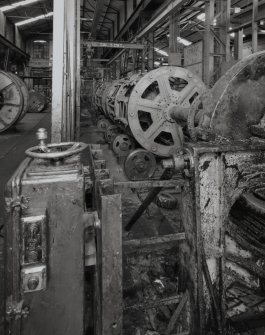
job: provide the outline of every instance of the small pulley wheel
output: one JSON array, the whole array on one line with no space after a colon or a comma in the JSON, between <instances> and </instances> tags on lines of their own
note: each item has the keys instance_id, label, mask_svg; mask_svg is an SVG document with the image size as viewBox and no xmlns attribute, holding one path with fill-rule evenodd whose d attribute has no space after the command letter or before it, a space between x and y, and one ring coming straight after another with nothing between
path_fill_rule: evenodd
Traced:
<instances>
[{"instance_id":1,"label":"small pulley wheel","mask_svg":"<svg viewBox=\"0 0 265 335\"><path fill-rule=\"evenodd\" d=\"M125 161L124 168L125 173L129 180L143 180L148 179L152 177L156 169L156 160L153 154L143 149L139 149L135 150L129 154Z\"/></svg>"},{"instance_id":2,"label":"small pulley wheel","mask_svg":"<svg viewBox=\"0 0 265 335\"><path fill-rule=\"evenodd\" d=\"M111 124L110 121L105 118L102 118L98 120L97 123L97 127L100 131L104 131L104 133Z\"/></svg>"},{"instance_id":3,"label":"small pulley wheel","mask_svg":"<svg viewBox=\"0 0 265 335\"><path fill-rule=\"evenodd\" d=\"M110 144L118 134L119 132L118 127L114 125L110 125L109 128L108 126L105 132L105 138L106 142Z\"/></svg>"},{"instance_id":4,"label":"small pulley wheel","mask_svg":"<svg viewBox=\"0 0 265 335\"><path fill-rule=\"evenodd\" d=\"M157 196L154 201L158 207L166 209L176 209L178 205L177 194L175 190L162 190Z\"/></svg>"},{"instance_id":5,"label":"small pulley wheel","mask_svg":"<svg viewBox=\"0 0 265 335\"><path fill-rule=\"evenodd\" d=\"M114 139L112 143L112 148L115 154L116 154L120 157L123 157L128 155L134 148L134 142L132 138L126 134L118 134Z\"/></svg>"}]
</instances>

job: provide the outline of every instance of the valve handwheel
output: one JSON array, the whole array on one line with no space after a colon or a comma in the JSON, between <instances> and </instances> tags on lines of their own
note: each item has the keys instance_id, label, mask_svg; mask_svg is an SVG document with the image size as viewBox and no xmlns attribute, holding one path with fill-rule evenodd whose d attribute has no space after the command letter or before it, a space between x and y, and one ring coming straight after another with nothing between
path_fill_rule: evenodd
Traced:
<instances>
[{"instance_id":1,"label":"valve handwheel","mask_svg":"<svg viewBox=\"0 0 265 335\"><path fill-rule=\"evenodd\" d=\"M47 139L47 133L44 128L40 128L37 133L37 136L40 141L39 145L30 148L25 151L26 155L32 158L45 159L60 159L76 155L83 151L89 145L81 142L66 142L50 144L45 144L45 140Z\"/></svg>"}]
</instances>

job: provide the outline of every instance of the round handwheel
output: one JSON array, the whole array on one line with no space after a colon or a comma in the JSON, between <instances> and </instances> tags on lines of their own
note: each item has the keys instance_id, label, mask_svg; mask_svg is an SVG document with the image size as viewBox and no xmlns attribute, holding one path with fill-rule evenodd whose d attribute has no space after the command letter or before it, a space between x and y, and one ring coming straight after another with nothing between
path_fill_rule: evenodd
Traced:
<instances>
[{"instance_id":1,"label":"round handwheel","mask_svg":"<svg viewBox=\"0 0 265 335\"><path fill-rule=\"evenodd\" d=\"M97 128L101 131L106 131L109 126L111 125L109 120L106 119L106 118L102 118L98 120L97 124Z\"/></svg>"},{"instance_id":2,"label":"round handwheel","mask_svg":"<svg viewBox=\"0 0 265 335\"><path fill-rule=\"evenodd\" d=\"M114 125L111 125L106 129L105 134L105 138L106 142L110 144L118 134L119 132L118 127Z\"/></svg>"},{"instance_id":3,"label":"round handwheel","mask_svg":"<svg viewBox=\"0 0 265 335\"><path fill-rule=\"evenodd\" d=\"M125 173L129 180L143 180L148 179L152 177L156 169L156 160L153 154L143 149L138 149L133 151L133 152L129 154L125 161L124 168Z\"/></svg>"},{"instance_id":4,"label":"round handwheel","mask_svg":"<svg viewBox=\"0 0 265 335\"><path fill-rule=\"evenodd\" d=\"M173 152L182 147L183 141L182 125L181 122L186 122L188 111L194 99L198 96L205 90L205 86L199 78L188 70L180 67L167 66L152 71L142 77L137 83L131 93L128 105L128 120L130 129L134 137L142 147L156 155L164 157L169 157ZM175 110L179 111L176 122L176 116L172 117Z\"/></svg>"},{"instance_id":5,"label":"round handwheel","mask_svg":"<svg viewBox=\"0 0 265 335\"><path fill-rule=\"evenodd\" d=\"M78 142L66 142L64 143L53 144L49 144L45 147L47 148L47 152L43 152L39 145L38 146L32 147L25 151L26 155L32 158L47 159L59 159L69 157L75 155L76 155L84 150L88 145L84 143Z\"/></svg>"},{"instance_id":6,"label":"round handwheel","mask_svg":"<svg viewBox=\"0 0 265 335\"><path fill-rule=\"evenodd\" d=\"M157 206L165 209L173 209L177 208L178 202L176 195L176 194L177 193L172 190L162 190L157 196L155 199L155 202Z\"/></svg>"},{"instance_id":7,"label":"round handwheel","mask_svg":"<svg viewBox=\"0 0 265 335\"><path fill-rule=\"evenodd\" d=\"M129 136L125 134L118 134L114 139L112 143L112 148L115 154L116 153L119 157L123 157L128 155L130 151L132 151L134 148L134 143L133 139Z\"/></svg>"},{"instance_id":8,"label":"round handwheel","mask_svg":"<svg viewBox=\"0 0 265 335\"><path fill-rule=\"evenodd\" d=\"M19 118L23 110L24 102L23 95L21 91L20 87L11 74L0 70L0 133L11 127Z\"/></svg>"}]
</instances>

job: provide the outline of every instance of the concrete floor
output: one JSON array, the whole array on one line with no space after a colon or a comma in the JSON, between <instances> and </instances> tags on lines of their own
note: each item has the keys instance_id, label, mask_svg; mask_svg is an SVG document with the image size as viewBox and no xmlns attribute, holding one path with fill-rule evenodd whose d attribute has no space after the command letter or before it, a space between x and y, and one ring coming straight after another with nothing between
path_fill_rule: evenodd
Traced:
<instances>
[{"instance_id":1,"label":"concrete floor","mask_svg":"<svg viewBox=\"0 0 265 335\"><path fill-rule=\"evenodd\" d=\"M5 219L5 210L4 191L6 183L11 177L17 168L26 156L25 154L25 150L37 144L36 134L37 128L46 128L49 133L50 131L50 113L44 113L29 113L14 127L12 129L0 134L0 226L3 226ZM0 241L0 334L3 334L3 277L3 239L1 236Z\"/></svg>"}]
</instances>

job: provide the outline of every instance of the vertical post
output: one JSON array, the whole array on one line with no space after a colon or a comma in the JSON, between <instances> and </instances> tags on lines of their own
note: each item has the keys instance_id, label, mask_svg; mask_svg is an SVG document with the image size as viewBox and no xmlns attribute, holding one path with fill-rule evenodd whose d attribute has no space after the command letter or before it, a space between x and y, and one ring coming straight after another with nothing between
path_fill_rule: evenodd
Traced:
<instances>
[{"instance_id":1,"label":"vertical post","mask_svg":"<svg viewBox=\"0 0 265 335\"><path fill-rule=\"evenodd\" d=\"M239 60L243 58L243 29L240 29L240 30L236 32L235 37L235 41L234 58L237 60Z\"/></svg>"},{"instance_id":2,"label":"vertical post","mask_svg":"<svg viewBox=\"0 0 265 335\"><path fill-rule=\"evenodd\" d=\"M52 131L51 138L52 142L62 142L62 130L63 124L62 120L63 112L63 96L64 98L63 89L65 76L64 69L65 60L64 59L64 52L65 42L64 44L65 37L64 33L65 29L65 19L64 15L65 11L65 0L54 0L53 28L53 57L52 80Z\"/></svg>"},{"instance_id":3,"label":"vertical post","mask_svg":"<svg viewBox=\"0 0 265 335\"><path fill-rule=\"evenodd\" d=\"M120 59L115 61L116 63L116 76L115 74L116 78L116 79L120 79L120 75L121 69L120 71L121 67L121 60Z\"/></svg>"},{"instance_id":4,"label":"vertical post","mask_svg":"<svg viewBox=\"0 0 265 335\"><path fill-rule=\"evenodd\" d=\"M145 61L146 53L147 49L146 51L146 46L145 46L144 50L143 48L141 55L142 53L141 58L142 56L141 68L141 72L144 73L145 71ZM143 37L142 40L142 44L145 44L146 45L146 43L145 39Z\"/></svg>"},{"instance_id":5,"label":"vertical post","mask_svg":"<svg viewBox=\"0 0 265 335\"><path fill-rule=\"evenodd\" d=\"M75 17L76 23L76 31L75 29L76 37L76 50L75 48L76 56L76 74L74 77L75 79L76 91L75 98L76 102L75 129L74 138L77 142L78 141L80 137L80 100L81 86L80 69L80 19L81 15L80 10L81 6L80 5L80 0L77 0L76 3L76 19Z\"/></svg>"},{"instance_id":6,"label":"vertical post","mask_svg":"<svg viewBox=\"0 0 265 335\"><path fill-rule=\"evenodd\" d=\"M52 142L70 141L76 139L79 134L80 94L80 62L80 0L59 0L54 1L53 48L53 80L52 103Z\"/></svg>"},{"instance_id":7,"label":"vertical post","mask_svg":"<svg viewBox=\"0 0 265 335\"><path fill-rule=\"evenodd\" d=\"M231 13L231 0L227 0L226 3L225 14L226 12L225 22L224 27L225 25L225 33L224 31L225 37L225 61L228 62L229 62L231 57L230 46L230 34L228 33L230 25L230 23L231 17L230 19Z\"/></svg>"},{"instance_id":8,"label":"vertical post","mask_svg":"<svg viewBox=\"0 0 265 335\"><path fill-rule=\"evenodd\" d=\"M213 68L214 64L213 62L214 44L214 40L213 36L211 32L211 25L213 24L214 16L214 0L207 0L205 3L205 23L204 42L203 55L204 53L203 62L203 79L206 85L209 87L211 82L211 77L213 73Z\"/></svg>"},{"instance_id":9,"label":"vertical post","mask_svg":"<svg viewBox=\"0 0 265 335\"><path fill-rule=\"evenodd\" d=\"M181 54L179 53L178 38L180 34L179 31L179 24L177 14L178 13L173 11L170 15L169 20L169 57L168 61L169 65L173 65L180 66L181 64Z\"/></svg>"},{"instance_id":10,"label":"vertical post","mask_svg":"<svg viewBox=\"0 0 265 335\"><path fill-rule=\"evenodd\" d=\"M148 69L150 70L154 69L154 31L152 31L149 33L148 40Z\"/></svg>"},{"instance_id":11,"label":"vertical post","mask_svg":"<svg viewBox=\"0 0 265 335\"><path fill-rule=\"evenodd\" d=\"M105 195L101 197L101 208L102 212L101 221L101 228L102 268L101 278L103 278L101 295L102 299L102 320L101 318L102 326L102 335L121 335L123 322L122 321L123 308L122 283L122 232L121 209L121 194Z\"/></svg>"},{"instance_id":12,"label":"vertical post","mask_svg":"<svg viewBox=\"0 0 265 335\"><path fill-rule=\"evenodd\" d=\"M252 9L252 52L254 53L258 51L258 26L257 22L258 4L258 0L253 0Z\"/></svg>"}]
</instances>

